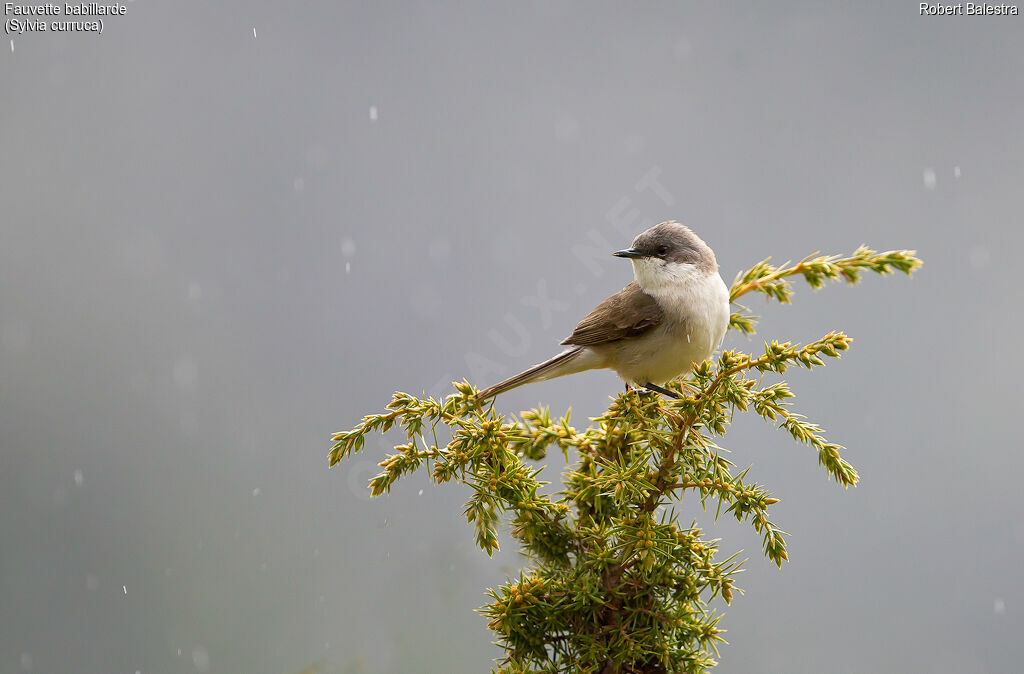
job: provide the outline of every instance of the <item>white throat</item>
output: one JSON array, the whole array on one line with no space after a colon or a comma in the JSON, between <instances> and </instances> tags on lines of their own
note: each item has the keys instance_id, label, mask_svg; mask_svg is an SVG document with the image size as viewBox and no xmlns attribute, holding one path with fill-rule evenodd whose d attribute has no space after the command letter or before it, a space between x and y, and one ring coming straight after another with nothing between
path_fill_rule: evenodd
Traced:
<instances>
[{"instance_id":1,"label":"white throat","mask_svg":"<svg viewBox=\"0 0 1024 674\"><path fill-rule=\"evenodd\" d=\"M672 262L654 258L641 258L632 260L636 282L648 294L655 296L678 290L682 287L704 279L705 275L693 264Z\"/></svg>"}]
</instances>

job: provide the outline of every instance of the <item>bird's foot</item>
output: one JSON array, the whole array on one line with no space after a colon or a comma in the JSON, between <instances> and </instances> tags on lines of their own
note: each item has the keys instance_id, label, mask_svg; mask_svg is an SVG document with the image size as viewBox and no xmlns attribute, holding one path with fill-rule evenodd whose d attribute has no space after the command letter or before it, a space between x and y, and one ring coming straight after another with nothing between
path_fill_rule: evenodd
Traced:
<instances>
[{"instance_id":1,"label":"bird's foot","mask_svg":"<svg viewBox=\"0 0 1024 674\"><path fill-rule=\"evenodd\" d=\"M636 386L632 386L626 383L625 393L635 392L639 396L645 396L650 395L655 392L646 387Z\"/></svg>"},{"instance_id":2,"label":"bird's foot","mask_svg":"<svg viewBox=\"0 0 1024 674\"><path fill-rule=\"evenodd\" d=\"M656 392L674 399L678 399L681 397L679 393L657 385L648 382L644 384L644 388L650 391Z\"/></svg>"}]
</instances>

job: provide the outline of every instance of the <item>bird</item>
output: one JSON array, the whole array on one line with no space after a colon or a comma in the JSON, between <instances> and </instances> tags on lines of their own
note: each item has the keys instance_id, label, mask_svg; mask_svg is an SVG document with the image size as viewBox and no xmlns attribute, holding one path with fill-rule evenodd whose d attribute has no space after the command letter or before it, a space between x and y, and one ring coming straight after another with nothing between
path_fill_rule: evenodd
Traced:
<instances>
[{"instance_id":1,"label":"bird","mask_svg":"<svg viewBox=\"0 0 1024 674\"><path fill-rule=\"evenodd\" d=\"M599 368L611 369L625 382L626 388L645 389L672 397L679 395L663 386L670 381L687 373L713 354L723 339L730 317L729 291L721 277L714 251L686 225L667 220L637 235L629 248L617 251L611 255L631 260L635 280L601 303L579 322L572 334L560 343L568 348L555 356L480 392L477 399L485 400L523 385Z\"/></svg>"}]
</instances>

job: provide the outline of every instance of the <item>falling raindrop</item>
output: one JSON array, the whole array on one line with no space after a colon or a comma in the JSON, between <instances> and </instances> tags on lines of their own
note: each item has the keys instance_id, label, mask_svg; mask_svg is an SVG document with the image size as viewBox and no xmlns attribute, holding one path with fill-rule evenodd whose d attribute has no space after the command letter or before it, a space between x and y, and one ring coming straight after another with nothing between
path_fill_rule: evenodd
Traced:
<instances>
[{"instance_id":1,"label":"falling raindrop","mask_svg":"<svg viewBox=\"0 0 1024 674\"><path fill-rule=\"evenodd\" d=\"M376 106L370 106L369 111L369 119L372 121L378 121L378 110Z\"/></svg>"},{"instance_id":2,"label":"falling raindrop","mask_svg":"<svg viewBox=\"0 0 1024 674\"><path fill-rule=\"evenodd\" d=\"M922 174L923 185L928 190L935 190L937 183L937 175L933 168L925 168Z\"/></svg>"},{"instance_id":3,"label":"falling raindrop","mask_svg":"<svg viewBox=\"0 0 1024 674\"><path fill-rule=\"evenodd\" d=\"M205 648L198 646L193 649L192 654L193 663L196 669L201 672L208 671L210 666L210 659L208 653Z\"/></svg>"},{"instance_id":4,"label":"falling raindrop","mask_svg":"<svg viewBox=\"0 0 1024 674\"><path fill-rule=\"evenodd\" d=\"M4 325L0 339L2 342L3 347L13 352L23 351L28 345L31 339L31 329L27 323L20 321L13 321Z\"/></svg>"},{"instance_id":5,"label":"falling raindrop","mask_svg":"<svg viewBox=\"0 0 1024 674\"><path fill-rule=\"evenodd\" d=\"M1004 614L1006 609L1004 600L1000 598L995 598L993 606L995 614Z\"/></svg>"},{"instance_id":6,"label":"falling raindrop","mask_svg":"<svg viewBox=\"0 0 1024 674\"><path fill-rule=\"evenodd\" d=\"M953 171L954 178L958 178L957 179L961 177L961 170L960 166L955 166L953 170Z\"/></svg>"},{"instance_id":7,"label":"falling raindrop","mask_svg":"<svg viewBox=\"0 0 1024 674\"><path fill-rule=\"evenodd\" d=\"M193 410L184 410L180 412L179 421L179 428L184 435L193 435L198 431L199 427L198 414Z\"/></svg>"},{"instance_id":8,"label":"falling raindrop","mask_svg":"<svg viewBox=\"0 0 1024 674\"><path fill-rule=\"evenodd\" d=\"M149 382L149 378L146 373L138 369L137 371L133 372L129 379L129 383L134 392L139 393L144 393L148 388Z\"/></svg>"},{"instance_id":9,"label":"falling raindrop","mask_svg":"<svg viewBox=\"0 0 1024 674\"><path fill-rule=\"evenodd\" d=\"M987 247L979 245L975 245L972 249L969 256L970 262L974 268L981 269L988 266L990 259L990 253Z\"/></svg>"},{"instance_id":10,"label":"falling raindrop","mask_svg":"<svg viewBox=\"0 0 1024 674\"><path fill-rule=\"evenodd\" d=\"M126 585L123 585L123 592L125 596L127 594L127 590Z\"/></svg>"},{"instance_id":11,"label":"falling raindrop","mask_svg":"<svg viewBox=\"0 0 1024 674\"><path fill-rule=\"evenodd\" d=\"M346 273L350 273L351 269L351 264L350 262L346 262L345 265L345 271Z\"/></svg>"},{"instance_id":12,"label":"falling raindrop","mask_svg":"<svg viewBox=\"0 0 1024 674\"><path fill-rule=\"evenodd\" d=\"M261 488L257 487L252 490L252 494L254 497L258 497L261 493Z\"/></svg>"},{"instance_id":13,"label":"falling raindrop","mask_svg":"<svg viewBox=\"0 0 1024 674\"><path fill-rule=\"evenodd\" d=\"M646 145L645 137L637 133L631 133L623 139L623 146L626 151L631 154L635 154L643 150Z\"/></svg>"},{"instance_id":14,"label":"falling raindrop","mask_svg":"<svg viewBox=\"0 0 1024 674\"><path fill-rule=\"evenodd\" d=\"M189 355L182 355L176 362L173 369L173 378L178 387L185 391L190 391L195 390L198 376L198 368L193 358Z\"/></svg>"},{"instance_id":15,"label":"falling raindrop","mask_svg":"<svg viewBox=\"0 0 1024 674\"><path fill-rule=\"evenodd\" d=\"M693 51L693 45L691 41L685 38L679 38L673 46L673 54L677 60L684 60L690 57Z\"/></svg>"},{"instance_id":16,"label":"falling raindrop","mask_svg":"<svg viewBox=\"0 0 1024 674\"><path fill-rule=\"evenodd\" d=\"M418 491L418 495L421 496L423 495L424 491L425 490L421 489Z\"/></svg>"},{"instance_id":17,"label":"falling raindrop","mask_svg":"<svg viewBox=\"0 0 1024 674\"><path fill-rule=\"evenodd\" d=\"M254 39L256 39L257 35L256 31L256 27L254 26L252 30Z\"/></svg>"},{"instance_id":18,"label":"falling raindrop","mask_svg":"<svg viewBox=\"0 0 1024 674\"><path fill-rule=\"evenodd\" d=\"M581 131L581 127L579 121L573 116L567 114L563 114L555 121L555 137L559 142L570 143L579 139Z\"/></svg>"},{"instance_id":19,"label":"falling raindrop","mask_svg":"<svg viewBox=\"0 0 1024 674\"><path fill-rule=\"evenodd\" d=\"M448 241L441 239L431 242L428 248L428 255L433 262L440 263L447 262L451 254L451 247Z\"/></svg>"},{"instance_id":20,"label":"falling raindrop","mask_svg":"<svg viewBox=\"0 0 1024 674\"><path fill-rule=\"evenodd\" d=\"M76 486L81 487L84 481L84 477L83 473L80 469L76 469L73 474L73 478Z\"/></svg>"}]
</instances>

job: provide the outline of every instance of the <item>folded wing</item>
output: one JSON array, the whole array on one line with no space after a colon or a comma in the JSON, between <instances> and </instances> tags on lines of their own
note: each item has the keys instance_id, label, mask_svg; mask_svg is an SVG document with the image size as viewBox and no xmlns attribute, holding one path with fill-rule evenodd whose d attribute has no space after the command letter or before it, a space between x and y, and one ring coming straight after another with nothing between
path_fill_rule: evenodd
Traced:
<instances>
[{"instance_id":1,"label":"folded wing","mask_svg":"<svg viewBox=\"0 0 1024 674\"><path fill-rule=\"evenodd\" d=\"M644 292L635 281L604 301L579 323L572 334L561 343L565 345L591 346L641 335L661 323L664 317L663 311L652 297Z\"/></svg>"}]
</instances>

